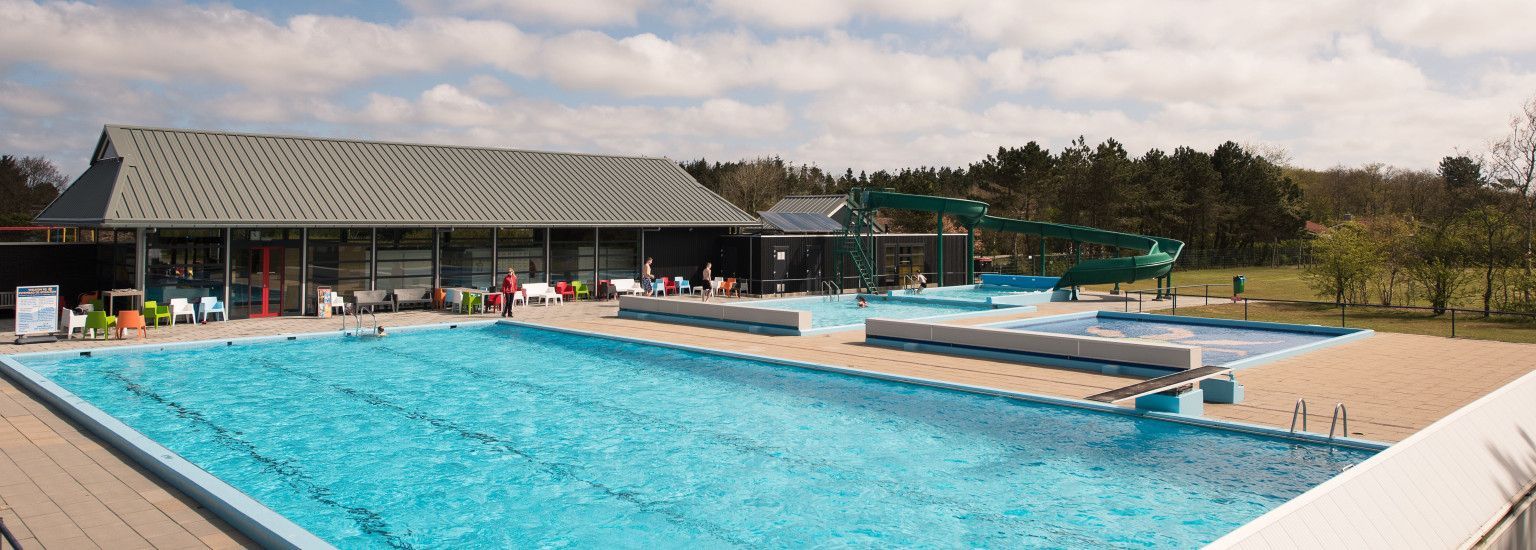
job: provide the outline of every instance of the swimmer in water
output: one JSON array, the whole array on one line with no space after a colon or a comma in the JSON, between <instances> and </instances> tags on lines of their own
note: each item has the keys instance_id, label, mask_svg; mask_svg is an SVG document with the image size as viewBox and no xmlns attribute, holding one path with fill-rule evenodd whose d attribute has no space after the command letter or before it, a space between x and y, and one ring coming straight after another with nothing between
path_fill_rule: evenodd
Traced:
<instances>
[{"instance_id":1,"label":"swimmer in water","mask_svg":"<svg viewBox=\"0 0 1536 550\"><path fill-rule=\"evenodd\" d=\"M868 302L864 296L859 296L857 299L857 307L864 308L868 307Z\"/></svg>"},{"instance_id":2,"label":"swimmer in water","mask_svg":"<svg viewBox=\"0 0 1536 550\"><path fill-rule=\"evenodd\" d=\"M376 329L375 337L380 337L380 338L384 337L388 335L384 327L379 325Z\"/></svg>"}]
</instances>

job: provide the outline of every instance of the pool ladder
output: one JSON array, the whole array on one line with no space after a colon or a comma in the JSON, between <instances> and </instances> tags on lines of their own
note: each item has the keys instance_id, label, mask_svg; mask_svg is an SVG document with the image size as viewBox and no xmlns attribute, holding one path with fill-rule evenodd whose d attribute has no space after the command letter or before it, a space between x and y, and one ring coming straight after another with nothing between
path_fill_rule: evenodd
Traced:
<instances>
[{"instance_id":1,"label":"pool ladder","mask_svg":"<svg viewBox=\"0 0 1536 550\"><path fill-rule=\"evenodd\" d=\"M348 333L347 324L347 314L342 315L342 325L341 329L344 334L359 336L363 335L363 328L362 313L360 310L351 312L351 316L354 320L354 330ZM376 315L371 307L368 312L373 322L372 330L367 334L377 333L378 323Z\"/></svg>"},{"instance_id":2,"label":"pool ladder","mask_svg":"<svg viewBox=\"0 0 1536 550\"><path fill-rule=\"evenodd\" d=\"M835 282L829 281L822 281L821 286L822 289L827 301L840 300L842 295L842 289Z\"/></svg>"},{"instance_id":3,"label":"pool ladder","mask_svg":"<svg viewBox=\"0 0 1536 550\"><path fill-rule=\"evenodd\" d=\"M1335 405L1332 416L1328 438L1333 440L1337 428L1342 427L1342 437L1349 437L1347 407L1341 402ZM1293 410L1293 416L1290 428L1291 433L1296 433L1296 424L1299 416L1303 432L1307 432L1307 405L1304 398L1298 398Z\"/></svg>"}]
</instances>

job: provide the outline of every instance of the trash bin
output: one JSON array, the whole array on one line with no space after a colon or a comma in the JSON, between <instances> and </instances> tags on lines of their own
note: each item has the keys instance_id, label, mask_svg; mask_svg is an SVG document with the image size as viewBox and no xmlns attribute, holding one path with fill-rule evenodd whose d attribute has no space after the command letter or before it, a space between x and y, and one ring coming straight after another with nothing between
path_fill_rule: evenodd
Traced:
<instances>
[{"instance_id":1,"label":"trash bin","mask_svg":"<svg viewBox=\"0 0 1536 550\"><path fill-rule=\"evenodd\" d=\"M1243 275L1233 276L1232 282L1233 292L1236 295L1243 293L1245 289L1246 277Z\"/></svg>"}]
</instances>

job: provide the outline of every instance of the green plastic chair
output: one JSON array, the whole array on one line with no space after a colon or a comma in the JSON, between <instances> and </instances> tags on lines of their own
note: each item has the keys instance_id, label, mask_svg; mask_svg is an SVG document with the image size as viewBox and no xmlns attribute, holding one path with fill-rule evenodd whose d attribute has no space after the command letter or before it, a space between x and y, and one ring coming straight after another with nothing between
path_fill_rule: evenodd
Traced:
<instances>
[{"instance_id":1,"label":"green plastic chair","mask_svg":"<svg viewBox=\"0 0 1536 550\"><path fill-rule=\"evenodd\" d=\"M92 331L90 337L95 338L99 335L102 340L108 339L110 333L109 330L116 325L116 317L107 315L104 311L93 311L89 313L85 322L85 331Z\"/></svg>"},{"instance_id":2,"label":"green plastic chair","mask_svg":"<svg viewBox=\"0 0 1536 550\"><path fill-rule=\"evenodd\" d=\"M474 308L479 304L481 298L477 295L465 292L462 297L462 307L467 314L471 314L474 312Z\"/></svg>"},{"instance_id":3,"label":"green plastic chair","mask_svg":"<svg viewBox=\"0 0 1536 550\"><path fill-rule=\"evenodd\" d=\"M157 301L146 301L144 304L144 317L147 325L155 327L161 326L163 320L167 323L169 323L171 316L169 305L163 306L158 305Z\"/></svg>"},{"instance_id":4,"label":"green plastic chair","mask_svg":"<svg viewBox=\"0 0 1536 550\"><path fill-rule=\"evenodd\" d=\"M589 300L591 297L591 290L579 281L573 281L571 285L574 291L574 297L579 300L582 296L586 296Z\"/></svg>"}]
</instances>

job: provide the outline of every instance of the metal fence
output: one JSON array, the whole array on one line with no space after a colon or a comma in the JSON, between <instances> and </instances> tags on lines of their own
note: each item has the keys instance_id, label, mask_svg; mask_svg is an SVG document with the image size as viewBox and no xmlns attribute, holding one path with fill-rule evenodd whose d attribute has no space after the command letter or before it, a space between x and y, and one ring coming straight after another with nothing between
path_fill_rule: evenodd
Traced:
<instances>
[{"instance_id":1,"label":"metal fence","mask_svg":"<svg viewBox=\"0 0 1536 550\"><path fill-rule=\"evenodd\" d=\"M1340 327L1350 327L1359 328L1390 321L1431 322L1444 323L1442 334L1456 339L1458 323L1496 323L1500 329L1531 331L1530 338L1536 338L1536 313L1501 311L1490 311L1485 315L1482 309L1452 308L1436 308L1424 306L1387 305L1342 302L1330 302L1233 296L1229 282L1125 291L1124 311L1130 311L1134 301L1137 312L1145 311L1147 302L1169 302L1168 307L1154 311L1178 316L1182 299L1186 315L1209 317L1223 317L1238 318L1239 306L1243 320L1273 316L1279 312L1266 310L1278 307L1290 308L1287 314L1320 320L1336 318ZM1213 306L1230 306L1230 309L1204 309L1191 311L1190 307ZM1384 320L1381 312L1392 312L1394 317Z\"/></svg>"}]
</instances>

